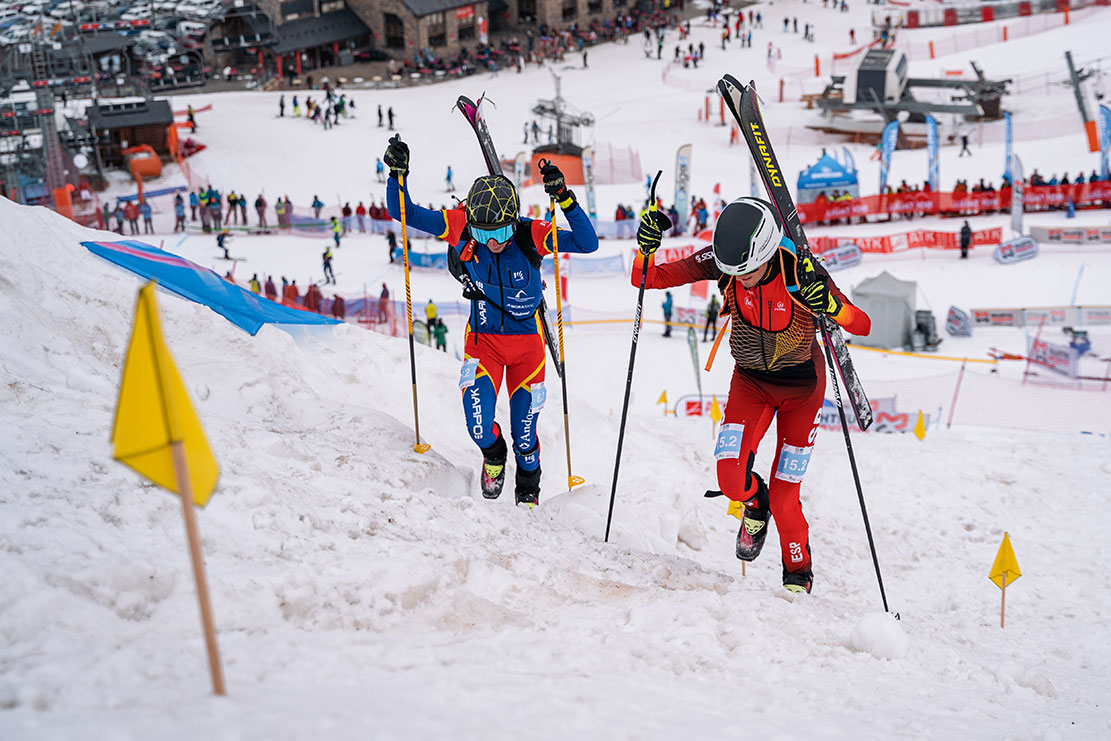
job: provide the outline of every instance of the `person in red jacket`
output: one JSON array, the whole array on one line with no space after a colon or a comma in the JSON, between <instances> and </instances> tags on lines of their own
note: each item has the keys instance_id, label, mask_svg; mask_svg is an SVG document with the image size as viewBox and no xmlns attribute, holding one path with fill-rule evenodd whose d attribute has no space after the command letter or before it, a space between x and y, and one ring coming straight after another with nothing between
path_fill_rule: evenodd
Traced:
<instances>
[{"instance_id":1,"label":"person in red jacket","mask_svg":"<svg viewBox=\"0 0 1111 741\"><path fill-rule=\"evenodd\" d=\"M670 221L657 212L648 212L636 233L640 250L632 271L632 283L638 286L645 258L648 262L646 288L663 289L708 279L716 280L723 299L722 313L732 321L728 344L735 363L724 417L715 450L720 491L734 503L729 510L735 513L743 506L742 522L736 542L736 557L748 562L758 557L766 537L769 518L774 518L780 536L784 587L794 592L810 591L813 579L807 523L800 501L800 486L807 469L818 430L824 398L826 368L816 337L816 317L827 316L852 334L867 335L870 330L870 317L849 302L824 269L809 259L798 260L794 244L786 238L769 202L744 196L727 205L715 225L712 244L682 260L655 266L653 256ZM755 452L774 417L776 421L776 454L769 485L754 468Z\"/></svg>"},{"instance_id":2,"label":"person in red jacket","mask_svg":"<svg viewBox=\"0 0 1111 741\"><path fill-rule=\"evenodd\" d=\"M355 212L359 230L362 234L366 232L365 224L367 215L367 210L364 204L360 201L357 206Z\"/></svg>"}]
</instances>

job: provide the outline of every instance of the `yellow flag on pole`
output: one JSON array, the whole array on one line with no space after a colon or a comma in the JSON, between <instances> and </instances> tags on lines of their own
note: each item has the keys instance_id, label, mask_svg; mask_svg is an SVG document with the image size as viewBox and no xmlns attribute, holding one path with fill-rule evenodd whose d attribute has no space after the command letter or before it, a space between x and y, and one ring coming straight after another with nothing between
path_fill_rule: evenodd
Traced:
<instances>
[{"instance_id":1,"label":"yellow flag on pole","mask_svg":"<svg viewBox=\"0 0 1111 741\"><path fill-rule=\"evenodd\" d=\"M989 577L1000 589L1004 589L1004 574L1006 579L1005 584L1009 586L1022 575L1007 532L1005 534L991 570Z\"/></svg>"},{"instance_id":2,"label":"yellow flag on pole","mask_svg":"<svg viewBox=\"0 0 1111 741\"><path fill-rule=\"evenodd\" d=\"M659 404L663 404L666 406L668 402L667 397L666 390L664 390L659 398L656 403Z\"/></svg>"},{"instance_id":3,"label":"yellow flag on pole","mask_svg":"<svg viewBox=\"0 0 1111 741\"><path fill-rule=\"evenodd\" d=\"M712 421L716 424L720 422L723 418L723 414L716 398L716 394L712 398L712 402L710 414Z\"/></svg>"},{"instance_id":4,"label":"yellow flag on pole","mask_svg":"<svg viewBox=\"0 0 1111 741\"><path fill-rule=\"evenodd\" d=\"M132 334L124 365L112 437L113 457L160 486L176 493L180 493L171 450L171 443L182 442L185 452L195 505L204 506L214 490L219 474L219 468L163 336L155 295L155 284L152 280L140 290Z\"/></svg>"},{"instance_id":5,"label":"yellow flag on pole","mask_svg":"<svg viewBox=\"0 0 1111 741\"><path fill-rule=\"evenodd\" d=\"M926 437L926 427L923 412L919 410L916 424L913 430L914 435L921 441Z\"/></svg>"}]
</instances>

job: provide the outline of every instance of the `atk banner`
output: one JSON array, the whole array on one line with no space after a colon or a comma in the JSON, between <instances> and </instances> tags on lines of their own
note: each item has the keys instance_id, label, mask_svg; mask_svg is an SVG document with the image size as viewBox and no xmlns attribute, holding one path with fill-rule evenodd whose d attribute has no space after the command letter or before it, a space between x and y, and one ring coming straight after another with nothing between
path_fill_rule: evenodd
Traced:
<instances>
[{"instance_id":1,"label":"atk banner","mask_svg":"<svg viewBox=\"0 0 1111 741\"><path fill-rule=\"evenodd\" d=\"M1101 177L1103 181L1107 182L1109 174L1109 153L1111 153L1111 108L1101 103L1099 111L1101 158Z\"/></svg>"},{"instance_id":2,"label":"atk banner","mask_svg":"<svg viewBox=\"0 0 1111 741\"><path fill-rule=\"evenodd\" d=\"M1012 119L1010 111L1004 113L1005 123L1005 162L1004 177L1013 181L1014 179L1012 171L1013 138Z\"/></svg>"},{"instance_id":3,"label":"atk banner","mask_svg":"<svg viewBox=\"0 0 1111 741\"><path fill-rule=\"evenodd\" d=\"M1023 228L1023 219L1025 204L1024 168L1017 154L1012 154L1010 169L1013 180L1012 181L1011 222L1012 228L1016 234L1021 235Z\"/></svg>"},{"instance_id":4,"label":"atk banner","mask_svg":"<svg viewBox=\"0 0 1111 741\"><path fill-rule=\"evenodd\" d=\"M690 196L689 192L692 160L692 144L687 143L679 147L676 156L675 207L678 213L678 225L681 233L689 218Z\"/></svg>"},{"instance_id":5,"label":"atk banner","mask_svg":"<svg viewBox=\"0 0 1111 741\"><path fill-rule=\"evenodd\" d=\"M899 127L899 123L897 120L889 123L883 130L880 169L880 176L879 193L883 195L886 191L887 181L891 157L897 143Z\"/></svg>"},{"instance_id":6,"label":"atk banner","mask_svg":"<svg viewBox=\"0 0 1111 741\"><path fill-rule=\"evenodd\" d=\"M597 221L597 216L594 181L594 158L593 147L588 146L583 148L581 155L586 194L587 206L587 211L592 221Z\"/></svg>"},{"instance_id":7,"label":"atk banner","mask_svg":"<svg viewBox=\"0 0 1111 741\"><path fill-rule=\"evenodd\" d=\"M930 190L936 193L939 189L939 162L938 129L937 122L932 116L927 115L926 120L928 171L928 181L930 185Z\"/></svg>"}]
</instances>

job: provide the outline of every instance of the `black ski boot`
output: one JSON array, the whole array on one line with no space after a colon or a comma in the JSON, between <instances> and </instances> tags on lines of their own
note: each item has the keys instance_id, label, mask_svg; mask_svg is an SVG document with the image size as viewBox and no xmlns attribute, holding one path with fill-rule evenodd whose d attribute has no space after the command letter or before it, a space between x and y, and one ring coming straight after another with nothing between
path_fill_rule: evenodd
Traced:
<instances>
[{"instance_id":1,"label":"black ski boot","mask_svg":"<svg viewBox=\"0 0 1111 741\"><path fill-rule=\"evenodd\" d=\"M812 568L804 571L789 572L785 563L783 565L783 584L786 589L790 591L798 594L811 592L813 580ZM807 543L806 548L808 559L811 554L809 543Z\"/></svg>"},{"instance_id":2,"label":"black ski boot","mask_svg":"<svg viewBox=\"0 0 1111 741\"><path fill-rule=\"evenodd\" d=\"M507 458L507 445L499 430L499 435L497 441L486 448L482 449L484 461L481 482L483 497L487 499L497 499L500 495L505 481L505 466Z\"/></svg>"},{"instance_id":3,"label":"black ski boot","mask_svg":"<svg viewBox=\"0 0 1111 741\"><path fill-rule=\"evenodd\" d=\"M525 471L518 466L515 479L515 496L517 505L527 505L530 509L538 504L540 489L541 470L539 466L533 472Z\"/></svg>"},{"instance_id":4,"label":"black ski boot","mask_svg":"<svg viewBox=\"0 0 1111 741\"><path fill-rule=\"evenodd\" d=\"M736 555L738 559L749 562L754 561L760 554L767 536L767 524L770 517L768 487L758 473L751 473L757 480L758 490L755 496L743 503L745 507L741 525L738 534L736 542Z\"/></svg>"}]
</instances>

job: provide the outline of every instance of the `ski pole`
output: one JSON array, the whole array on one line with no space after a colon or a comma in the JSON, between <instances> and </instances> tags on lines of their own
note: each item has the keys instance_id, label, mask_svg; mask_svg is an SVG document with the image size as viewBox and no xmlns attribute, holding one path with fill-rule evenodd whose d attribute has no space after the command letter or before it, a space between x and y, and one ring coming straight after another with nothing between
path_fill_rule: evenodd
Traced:
<instances>
[{"instance_id":1,"label":"ski pole","mask_svg":"<svg viewBox=\"0 0 1111 741\"><path fill-rule=\"evenodd\" d=\"M649 255L642 255L643 261L633 328L631 348L622 413L620 424L612 486L604 541L608 543L612 519L623 441L627 418L636 352L640 329L644 295L648 269ZM653 180L650 193L649 211L654 213L657 209L655 194L657 183L663 173L660 169Z\"/></svg>"},{"instance_id":2,"label":"ski pole","mask_svg":"<svg viewBox=\"0 0 1111 741\"><path fill-rule=\"evenodd\" d=\"M404 184L404 176L399 171L398 175L400 212L404 261L404 272L409 350L411 365L411 371L414 413L414 422L416 441L414 445L414 451L422 454L430 450L430 445L420 443L417 387L414 336L409 268L409 257L405 205L407 195Z\"/></svg>"},{"instance_id":3,"label":"ski pole","mask_svg":"<svg viewBox=\"0 0 1111 741\"><path fill-rule=\"evenodd\" d=\"M829 337L825 317L821 317L820 325L836 403L847 448L848 455L862 514L871 554L875 569L882 601L885 612L889 610L871 529L849 432L846 416L844 410L831 350L831 341Z\"/></svg>"},{"instance_id":4,"label":"ski pole","mask_svg":"<svg viewBox=\"0 0 1111 741\"><path fill-rule=\"evenodd\" d=\"M556 203L554 195L550 200L550 206L552 215L551 226L551 235L557 299L557 318L560 374L564 415L564 421L568 475L568 491L576 485L584 483L584 479L573 475L572 470L570 438L569 433L569 415L564 344L561 300L562 286L560 280L558 242L558 231L556 221ZM541 168L550 163L550 159L540 163Z\"/></svg>"}]
</instances>

